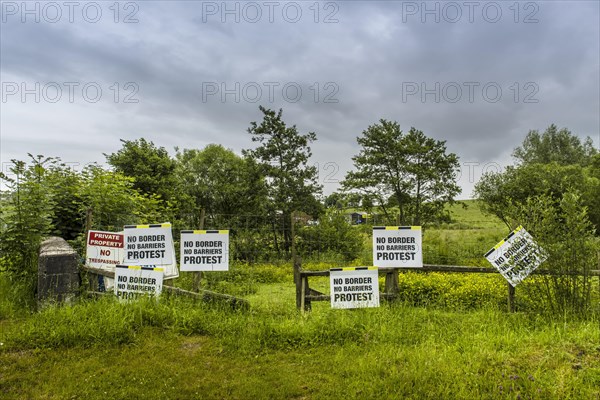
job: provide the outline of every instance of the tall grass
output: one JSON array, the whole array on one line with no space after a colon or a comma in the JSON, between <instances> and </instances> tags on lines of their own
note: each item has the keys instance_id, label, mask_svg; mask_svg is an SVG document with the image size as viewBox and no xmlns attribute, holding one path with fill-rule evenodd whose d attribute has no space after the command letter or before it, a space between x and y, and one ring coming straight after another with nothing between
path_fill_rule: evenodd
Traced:
<instances>
[{"instance_id":1,"label":"tall grass","mask_svg":"<svg viewBox=\"0 0 600 400\"><path fill-rule=\"evenodd\" d=\"M334 310L324 306L312 313L300 315L291 306L284 313L273 313L264 310L234 311L227 308L175 297L163 296L160 300L146 299L124 304L111 297L83 301L73 306L50 306L7 327L0 335L5 349L51 348L133 344L150 329L182 335L207 335L218 339L229 351L246 352L302 348L326 345L343 345L361 343L387 343L391 345L413 346L436 336L438 342L452 346L468 337L483 337L492 341L504 341L506 332L516 336L527 335L529 329L556 332L571 332L567 319L557 323L537 315L519 314L506 314L493 304L483 305L476 310L460 312L414 307L403 303L385 304L378 309ZM598 320L580 322L581 326L597 326Z\"/></svg>"}]
</instances>

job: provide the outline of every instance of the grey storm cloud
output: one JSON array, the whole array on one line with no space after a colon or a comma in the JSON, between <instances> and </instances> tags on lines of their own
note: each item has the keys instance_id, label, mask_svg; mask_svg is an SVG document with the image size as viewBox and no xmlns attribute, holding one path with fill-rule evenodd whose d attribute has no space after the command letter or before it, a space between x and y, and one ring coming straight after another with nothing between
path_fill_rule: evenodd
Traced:
<instances>
[{"instance_id":1,"label":"grey storm cloud","mask_svg":"<svg viewBox=\"0 0 600 400\"><path fill-rule=\"evenodd\" d=\"M296 124L301 132L316 131L319 140L313 144L314 159L325 176L335 175L325 182L328 193L352 166L351 157L359 151L355 140L365 128L383 118L398 121L404 130L413 126L438 139L446 140L449 150L457 153L463 163L483 165L511 163L510 154L530 129L543 130L552 123L600 143L600 26L598 2L470 2L476 6L471 16L465 2L317 2L242 2L156 1L121 3L118 17L108 3L99 2L103 17L92 23L75 11L74 21L49 22L39 1L40 22L22 16L21 2L3 2L0 42L0 75L3 93L0 114L1 161L24 157L27 152L57 156L66 161L103 161L103 155L120 149L119 139L147 138L168 149L201 147L216 141L236 151L253 146L246 132L250 122L259 119L258 105L284 110L285 122ZM64 82L78 83L72 103L64 92L59 102L49 102L43 87L52 81L66 90ZM102 90L101 99L95 103L82 98L81 88L90 81ZM39 103L31 93L22 98L22 85L31 90L37 82L42 93ZM462 176L463 197L468 197L474 182ZM123 23L127 17L138 22Z\"/></svg>"}]
</instances>

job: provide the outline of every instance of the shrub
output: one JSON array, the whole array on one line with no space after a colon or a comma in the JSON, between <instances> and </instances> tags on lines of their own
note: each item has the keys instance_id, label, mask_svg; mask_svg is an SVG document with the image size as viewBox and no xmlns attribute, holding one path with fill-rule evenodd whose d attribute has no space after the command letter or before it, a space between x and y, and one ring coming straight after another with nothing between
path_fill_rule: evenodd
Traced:
<instances>
[{"instance_id":1,"label":"shrub","mask_svg":"<svg viewBox=\"0 0 600 400\"><path fill-rule=\"evenodd\" d=\"M568 314L584 316L595 310L592 301L592 282L590 271L597 267L600 248L598 239L594 235L594 229L587 216L587 209L582 204L580 196L575 191L569 190L558 199L545 195L528 198L524 204L513 204L509 213L530 232L538 244L546 251L548 258L540 268L550 271L553 275L545 275L536 279L536 283L525 286L528 295L531 299L531 307L539 311L559 315Z\"/></svg>"},{"instance_id":2,"label":"shrub","mask_svg":"<svg viewBox=\"0 0 600 400\"><path fill-rule=\"evenodd\" d=\"M343 214L337 210L330 210L320 219L318 224L313 226L307 226L300 228L297 237L297 244L300 255L306 258L315 258L319 259L328 258L336 258L336 254L340 256L340 261L350 261L356 259L362 250L363 246L363 237L359 230L350 225Z\"/></svg>"}]
</instances>

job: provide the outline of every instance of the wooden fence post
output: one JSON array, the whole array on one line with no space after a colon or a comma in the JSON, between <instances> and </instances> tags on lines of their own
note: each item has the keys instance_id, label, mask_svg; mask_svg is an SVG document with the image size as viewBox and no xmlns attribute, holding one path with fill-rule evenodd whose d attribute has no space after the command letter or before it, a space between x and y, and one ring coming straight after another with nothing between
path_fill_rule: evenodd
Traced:
<instances>
[{"instance_id":1,"label":"wooden fence post","mask_svg":"<svg viewBox=\"0 0 600 400\"><path fill-rule=\"evenodd\" d=\"M104 285L104 277L100 275L89 273L87 277L91 290L96 291L100 291L102 285ZM93 224L93 212L92 208L86 208L85 227L85 248L87 249L88 238L89 236L89 232L92 228Z\"/></svg>"},{"instance_id":2,"label":"wooden fence post","mask_svg":"<svg viewBox=\"0 0 600 400\"><path fill-rule=\"evenodd\" d=\"M296 305L298 309L301 309L303 303L304 303L302 286L301 267L301 261L299 257L296 257L293 262L294 266L294 278L296 290Z\"/></svg>"},{"instance_id":3,"label":"wooden fence post","mask_svg":"<svg viewBox=\"0 0 600 400\"><path fill-rule=\"evenodd\" d=\"M295 227L295 211L292 211L291 216L290 230L291 232L291 255L294 271L294 282L297 286L300 283L298 279L299 277L296 270L296 250Z\"/></svg>"},{"instance_id":4,"label":"wooden fence post","mask_svg":"<svg viewBox=\"0 0 600 400\"><path fill-rule=\"evenodd\" d=\"M86 213L85 227L86 237L86 242L87 240L87 236L92 228L93 220L93 213L92 208L87 208Z\"/></svg>"},{"instance_id":5,"label":"wooden fence post","mask_svg":"<svg viewBox=\"0 0 600 400\"><path fill-rule=\"evenodd\" d=\"M397 269L393 269L390 271L386 272L385 281L385 293L390 297L396 297L399 291L398 284L398 275L399 271Z\"/></svg>"},{"instance_id":6,"label":"wooden fence post","mask_svg":"<svg viewBox=\"0 0 600 400\"><path fill-rule=\"evenodd\" d=\"M515 287L511 285L511 284L507 282L508 290L508 299L507 297L508 311L511 312L511 313L515 311Z\"/></svg>"}]
</instances>

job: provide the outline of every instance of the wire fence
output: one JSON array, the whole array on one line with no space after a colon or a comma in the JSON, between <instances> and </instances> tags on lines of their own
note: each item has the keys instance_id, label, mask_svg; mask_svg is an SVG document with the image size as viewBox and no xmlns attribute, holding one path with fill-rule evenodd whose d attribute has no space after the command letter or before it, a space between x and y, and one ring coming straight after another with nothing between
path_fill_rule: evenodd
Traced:
<instances>
[{"instance_id":1,"label":"wire fence","mask_svg":"<svg viewBox=\"0 0 600 400\"><path fill-rule=\"evenodd\" d=\"M117 232L121 231L124 225L171 222L173 229L173 237L177 248L179 244L180 231L194 229L219 230L229 230L230 242L229 254L231 260L253 263L269 263L278 264L292 261L294 255L300 257L303 263L343 266L360 265L372 265L372 227L378 225L387 225L390 221L374 218L359 223L351 214L337 213L333 215L327 214L317 220L306 214L297 212L287 216L281 213L263 215L255 214L213 214L200 212L168 217L159 216L154 220L148 220L126 210L106 213L88 210L87 214L81 218L82 230L90 229ZM425 263L443 265L461 265L490 267L483 255L504 236L502 229L444 230L423 227L423 259Z\"/></svg>"}]
</instances>

